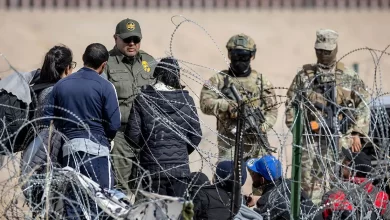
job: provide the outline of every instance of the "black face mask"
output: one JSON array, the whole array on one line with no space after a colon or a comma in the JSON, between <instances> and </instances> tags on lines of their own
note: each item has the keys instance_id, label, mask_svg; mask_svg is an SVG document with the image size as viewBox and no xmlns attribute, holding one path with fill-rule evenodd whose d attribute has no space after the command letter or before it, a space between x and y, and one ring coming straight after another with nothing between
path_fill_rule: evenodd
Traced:
<instances>
[{"instance_id":1,"label":"black face mask","mask_svg":"<svg viewBox=\"0 0 390 220\"><path fill-rule=\"evenodd\" d=\"M231 70L234 76L246 76L250 74L251 70L250 63L252 56L251 52L246 50L237 49L235 50L231 50L230 53L231 65L230 63Z\"/></svg>"},{"instance_id":2,"label":"black face mask","mask_svg":"<svg viewBox=\"0 0 390 220\"><path fill-rule=\"evenodd\" d=\"M232 73L233 71L234 76L248 76L251 71L250 65L250 61L245 62L243 61L237 61L233 62L233 60L230 65L231 69Z\"/></svg>"},{"instance_id":3,"label":"black face mask","mask_svg":"<svg viewBox=\"0 0 390 220\"><path fill-rule=\"evenodd\" d=\"M326 50L316 49L317 62L326 66L332 66L336 61L336 57L338 50L337 46L334 50L330 51Z\"/></svg>"}]
</instances>

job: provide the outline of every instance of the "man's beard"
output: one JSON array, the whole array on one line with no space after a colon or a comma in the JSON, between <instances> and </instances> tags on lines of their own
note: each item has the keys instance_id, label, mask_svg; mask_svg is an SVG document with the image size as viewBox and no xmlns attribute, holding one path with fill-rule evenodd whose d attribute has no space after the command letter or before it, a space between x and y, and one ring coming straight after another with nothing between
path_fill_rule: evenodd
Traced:
<instances>
[{"instance_id":1,"label":"man's beard","mask_svg":"<svg viewBox=\"0 0 390 220\"><path fill-rule=\"evenodd\" d=\"M253 188L257 188L255 189L262 187L262 184L258 181L256 181L252 183Z\"/></svg>"}]
</instances>

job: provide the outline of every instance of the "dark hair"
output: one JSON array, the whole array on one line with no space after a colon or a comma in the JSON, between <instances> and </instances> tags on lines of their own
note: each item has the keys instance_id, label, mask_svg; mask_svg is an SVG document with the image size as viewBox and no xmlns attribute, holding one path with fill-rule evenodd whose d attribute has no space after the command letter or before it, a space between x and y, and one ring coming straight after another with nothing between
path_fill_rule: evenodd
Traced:
<instances>
[{"instance_id":1,"label":"dark hair","mask_svg":"<svg viewBox=\"0 0 390 220\"><path fill-rule=\"evenodd\" d=\"M180 69L178 61L172 57L168 57L160 60L153 74L154 78L168 86L172 87L176 89L181 89L185 88L180 84Z\"/></svg>"},{"instance_id":2,"label":"dark hair","mask_svg":"<svg viewBox=\"0 0 390 220\"><path fill-rule=\"evenodd\" d=\"M55 46L48 51L45 56L44 62L41 69L40 76L40 81L44 82L55 83L61 79L62 74L71 63L73 59L72 52L69 48L64 45L59 45L61 46Z\"/></svg>"},{"instance_id":3,"label":"dark hair","mask_svg":"<svg viewBox=\"0 0 390 220\"><path fill-rule=\"evenodd\" d=\"M95 69L99 68L104 62L108 61L109 55L109 54L105 46L99 43L94 43L87 46L82 58L85 66Z\"/></svg>"}]
</instances>

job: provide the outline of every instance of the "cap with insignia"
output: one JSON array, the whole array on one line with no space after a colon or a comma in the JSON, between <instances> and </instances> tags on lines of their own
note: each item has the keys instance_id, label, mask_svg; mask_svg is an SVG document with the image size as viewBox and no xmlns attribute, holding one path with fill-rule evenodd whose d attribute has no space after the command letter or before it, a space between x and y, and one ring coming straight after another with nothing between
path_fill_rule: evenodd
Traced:
<instances>
[{"instance_id":1,"label":"cap with insignia","mask_svg":"<svg viewBox=\"0 0 390 220\"><path fill-rule=\"evenodd\" d=\"M316 32L316 36L315 49L329 50L333 50L337 47L338 33L335 31L328 29L321 29Z\"/></svg>"},{"instance_id":2,"label":"cap with insignia","mask_svg":"<svg viewBox=\"0 0 390 220\"><path fill-rule=\"evenodd\" d=\"M226 45L226 48L229 50L236 49L240 49L252 51L256 52L256 45L253 39L250 37L244 34L239 34L231 37L228 41Z\"/></svg>"},{"instance_id":3,"label":"cap with insignia","mask_svg":"<svg viewBox=\"0 0 390 220\"><path fill-rule=\"evenodd\" d=\"M125 39L133 36L137 36L142 39L141 29L139 23L135 20L127 18L123 20L117 24L115 34L120 35L118 36L122 39Z\"/></svg>"}]
</instances>

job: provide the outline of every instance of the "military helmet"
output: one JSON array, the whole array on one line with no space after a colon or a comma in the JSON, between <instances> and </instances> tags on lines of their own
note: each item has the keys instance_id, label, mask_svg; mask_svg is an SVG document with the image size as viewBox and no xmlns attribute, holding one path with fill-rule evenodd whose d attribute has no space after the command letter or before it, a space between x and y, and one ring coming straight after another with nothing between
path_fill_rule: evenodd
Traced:
<instances>
[{"instance_id":1,"label":"military helmet","mask_svg":"<svg viewBox=\"0 0 390 220\"><path fill-rule=\"evenodd\" d=\"M248 50L255 53L256 51L256 45L253 39L247 35L243 34L239 34L231 37L228 41L226 45L226 47L228 50L237 49L241 49Z\"/></svg>"}]
</instances>

